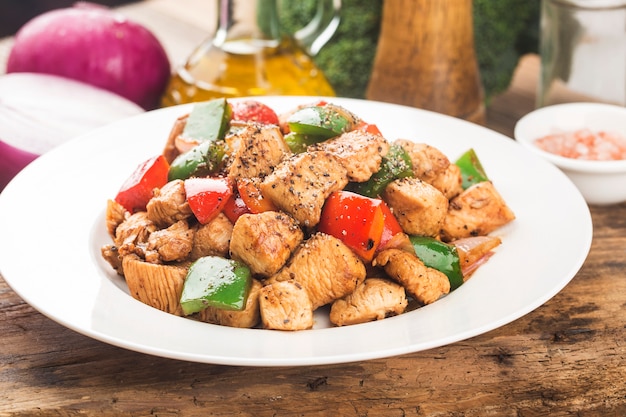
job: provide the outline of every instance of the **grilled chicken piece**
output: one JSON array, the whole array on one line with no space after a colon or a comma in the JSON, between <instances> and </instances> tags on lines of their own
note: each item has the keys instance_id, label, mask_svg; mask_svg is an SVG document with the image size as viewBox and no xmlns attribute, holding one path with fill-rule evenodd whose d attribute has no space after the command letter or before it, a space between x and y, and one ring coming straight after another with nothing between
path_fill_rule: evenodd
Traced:
<instances>
[{"instance_id":1,"label":"grilled chicken piece","mask_svg":"<svg viewBox=\"0 0 626 417\"><path fill-rule=\"evenodd\" d=\"M167 183L160 189L154 190L153 195L147 205L147 210L148 218L158 226L162 228L168 227L181 220L184 220L193 214L186 199L186 195L184 185L184 181L180 180L175 180Z\"/></svg>"},{"instance_id":2,"label":"grilled chicken piece","mask_svg":"<svg viewBox=\"0 0 626 417\"><path fill-rule=\"evenodd\" d=\"M101 247L101 255L105 261L109 263L114 270L120 275L123 276L122 259L119 255L119 251L117 246L110 244L108 244Z\"/></svg>"},{"instance_id":3,"label":"grilled chicken piece","mask_svg":"<svg viewBox=\"0 0 626 417\"><path fill-rule=\"evenodd\" d=\"M327 197L333 192L343 189L348 184L347 171L331 153L322 151L306 152L289 157L276 168L272 174L268 175L260 185L263 195L270 199L277 207L291 215L304 227L314 227L319 222L323 205Z\"/></svg>"},{"instance_id":4,"label":"grilled chicken piece","mask_svg":"<svg viewBox=\"0 0 626 417\"><path fill-rule=\"evenodd\" d=\"M330 321L337 326L352 325L376 320L380 320L390 316L398 315L404 312L408 304L406 296L405 290L402 286L388 280L379 278L368 278L356 288L354 292L341 299L335 301L332 305L330 312Z\"/></svg>"},{"instance_id":5,"label":"grilled chicken piece","mask_svg":"<svg viewBox=\"0 0 626 417\"><path fill-rule=\"evenodd\" d=\"M190 260L195 260L205 256L215 256L228 257L230 241L232 235L233 225L226 215L221 211L217 216L208 223L202 225L198 225L194 236L193 247L190 256Z\"/></svg>"},{"instance_id":6,"label":"grilled chicken piece","mask_svg":"<svg viewBox=\"0 0 626 417\"><path fill-rule=\"evenodd\" d=\"M156 264L145 262L135 255L129 255L124 257L122 262L124 274L130 293L134 298L146 304L163 311L180 316L183 315L180 299L185 278L188 270L187 264L170 265Z\"/></svg>"},{"instance_id":7,"label":"grilled chicken piece","mask_svg":"<svg viewBox=\"0 0 626 417\"><path fill-rule=\"evenodd\" d=\"M198 317L201 321L226 326L240 328L251 328L256 326L260 322L259 301L259 297L262 284L256 280L252 280L252 286L246 302L245 308L241 311L220 309L210 306L198 313Z\"/></svg>"},{"instance_id":8,"label":"grilled chicken piece","mask_svg":"<svg viewBox=\"0 0 626 417\"><path fill-rule=\"evenodd\" d=\"M417 143L403 139L398 139L394 143L401 146L409 154L413 167L413 172L416 177L434 186L444 194L449 199L457 195L462 192L462 179L458 167L450 162L446 155L436 148L427 144Z\"/></svg>"},{"instance_id":9,"label":"grilled chicken piece","mask_svg":"<svg viewBox=\"0 0 626 417\"><path fill-rule=\"evenodd\" d=\"M130 254L135 254L143 258L145 257L145 249L149 237L151 233L157 230L156 225L148 219L146 212L136 212L131 215L121 224L117 227L114 242L117 247L120 258Z\"/></svg>"},{"instance_id":10,"label":"grilled chicken piece","mask_svg":"<svg viewBox=\"0 0 626 417\"><path fill-rule=\"evenodd\" d=\"M171 129L162 154L170 164L180 153L176 146L176 139L181 135L188 120L189 113L178 118L175 122Z\"/></svg>"},{"instance_id":11,"label":"grilled chicken piece","mask_svg":"<svg viewBox=\"0 0 626 417\"><path fill-rule=\"evenodd\" d=\"M107 230L109 234L112 238L115 238L116 230L118 226L122 223L130 216L130 212L129 212L121 205L113 200L108 199L107 204L105 215L105 219Z\"/></svg>"},{"instance_id":12,"label":"grilled chicken piece","mask_svg":"<svg viewBox=\"0 0 626 417\"><path fill-rule=\"evenodd\" d=\"M230 253L232 258L239 260L248 265L253 273L266 277L273 275L279 271L290 257L292 252L302 241L304 237L303 232L294 219L285 213L272 211L268 211L257 214L245 214L239 217L234 226L230 243Z\"/></svg>"},{"instance_id":13,"label":"grilled chicken piece","mask_svg":"<svg viewBox=\"0 0 626 417\"><path fill-rule=\"evenodd\" d=\"M340 162L347 170L348 180L356 182L363 182L368 180L371 176L379 170L382 159L387 153L390 145L382 136L360 131L350 131L332 139L327 140L309 148L311 150L315 150L328 151L337 157Z\"/></svg>"},{"instance_id":14,"label":"grilled chicken piece","mask_svg":"<svg viewBox=\"0 0 626 417\"><path fill-rule=\"evenodd\" d=\"M295 251L285 267L269 279L268 283L280 281L294 280L300 283L306 290L309 295L313 310L345 296L353 292L357 285L365 279L366 271L363 262L339 239L323 233L317 233L302 243Z\"/></svg>"},{"instance_id":15,"label":"grilled chicken piece","mask_svg":"<svg viewBox=\"0 0 626 417\"><path fill-rule=\"evenodd\" d=\"M425 266L423 262L414 254L398 249L387 249L379 253L374 260L373 265L383 267L387 274L405 288L406 292L414 299L423 304L429 304L435 302L442 296L449 293L450 289L450 284L446 275L439 271Z\"/></svg>"},{"instance_id":16,"label":"grilled chicken piece","mask_svg":"<svg viewBox=\"0 0 626 417\"><path fill-rule=\"evenodd\" d=\"M186 220L181 220L165 229L155 231L150 234L145 252L145 258L146 262L155 263L162 263L176 261L182 261L186 259L193 248L194 230L189 228Z\"/></svg>"},{"instance_id":17,"label":"grilled chicken piece","mask_svg":"<svg viewBox=\"0 0 626 417\"><path fill-rule=\"evenodd\" d=\"M272 172L285 156L291 154L290 150L284 139L279 127L274 125L268 125L253 123L247 123L239 130L234 134L227 137L226 141L231 152L228 168L228 177L232 179L243 178L264 177Z\"/></svg>"},{"instance_id":18,"label":"grilled chicken piece","mask_svg":"<svg viewBox=\"0 0 626 417\"><path fill-rule=\"evenodd\" d=\"M310 329L313 325L313 309L307 292L301 284L293 280L275 282L261 288L259 299L260 314L263 327L267 329L278 330L289 330L289 331Z\"/></svg>"},{"instance_id":19,"label":"grilled chicken piece","mask_svg":"<svg viewBox=\"0 0 626 417\"><path fill-rule=\"evenodd\" d=\"M490 180L473 185L451 201L441 231L441 240L448 241L473 236L486 235L516 218Z\"/></svg>"},{"instance_id":20,"label":"grilled chicken piece","mask_svg":"<svg viewBox=\"0 0 626 417\"><path fill-rule=\"evenodd\" d=\"M435 178L430 184L436 188L444 194L448 200L449 200L457 196L463 191L461 171L459 167L454 164L450 164L445 172Z\"/></svg>"},{"instance_id":21,"label":"grilled chicken piece","mask_svg":"<svg viewBox=\"0 0 626 417\"><path fill-rule=\"evenodd\" d=\"M416 178L403 178L391 182L385 189L383 193L383 199L387 202L402 228L407 234L434 237L438 236L448 210L448 200L441 192L431 185Z\"/></svg>"}]
</instances>

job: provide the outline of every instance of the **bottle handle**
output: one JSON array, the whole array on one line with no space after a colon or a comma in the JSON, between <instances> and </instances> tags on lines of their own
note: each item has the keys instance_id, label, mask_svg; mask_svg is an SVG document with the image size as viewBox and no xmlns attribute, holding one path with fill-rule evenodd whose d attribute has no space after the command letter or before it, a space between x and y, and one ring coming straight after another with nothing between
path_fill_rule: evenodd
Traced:
<instances>
[{"instance_id":1,"label":"bottle handle","mask_svg":"<svg viewBox=\"0 0 626 417\"><path fill-rule=\"evenodd\" d=\"M311 56L315 56L321 49L331 38L334 34L340 22L341 0L319 0L316 13L310 22L304 27L294 33L293 37L304 50Z\"/></svg>"}]
</instances>

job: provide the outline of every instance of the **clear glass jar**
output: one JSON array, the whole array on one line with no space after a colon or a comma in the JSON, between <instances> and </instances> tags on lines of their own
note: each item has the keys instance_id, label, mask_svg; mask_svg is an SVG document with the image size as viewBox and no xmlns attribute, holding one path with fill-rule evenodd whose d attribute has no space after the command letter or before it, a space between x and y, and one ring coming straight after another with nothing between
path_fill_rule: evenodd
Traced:
<instances>
[{"instance_id":1,"label":"clear glass jar","mask_svg":"<svg viewBox=\"0 0 626 417\"><path fill-rule=\"evenodd\" d=\"M626 0L542 0L540 28L540 42L541 70L537 98L537 107L567 102L602 102L626 106Z\"/></svg>"}]
</instances>

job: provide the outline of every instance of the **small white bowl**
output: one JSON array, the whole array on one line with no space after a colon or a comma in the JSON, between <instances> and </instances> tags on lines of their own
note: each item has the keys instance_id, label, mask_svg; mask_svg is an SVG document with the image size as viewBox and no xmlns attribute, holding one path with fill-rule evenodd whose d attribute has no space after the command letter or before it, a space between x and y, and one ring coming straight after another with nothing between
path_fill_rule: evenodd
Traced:
<instances>
[{"instance_id":1,"label":"small white bowl","mask_svg":"<svg viewBox=\"0 0 626 417\"><path fill-rule=\"evenodd\" d=\"M599 205L606 205L620 203L626 201L626 160L606 161L584 160L569 158L550 153L541 149L534 144L534 140L553 133L575 131L586 128L592 131L604 131L616 133L626 138L626 108L614 105L595 103L567 103L540 108L527 114L518 121L514 130L515 139L522 145L560 168L578 188L588 204Z\"/></svg>"}]
</instances>

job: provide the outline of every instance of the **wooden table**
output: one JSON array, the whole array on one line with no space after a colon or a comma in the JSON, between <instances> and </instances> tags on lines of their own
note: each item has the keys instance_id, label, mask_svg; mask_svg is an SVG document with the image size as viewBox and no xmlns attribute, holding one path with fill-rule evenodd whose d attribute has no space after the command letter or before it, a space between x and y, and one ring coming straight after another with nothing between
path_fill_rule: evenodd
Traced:
<instances>
[{"instance_id":1,"label":"wooden table","mask_svg":"<svg viewBox=\"0 0 626 417\"><path fill-rule=\"evenodd\" d=\"M48 319L26 304L0 278L0 416L193 416L465 416L508 416L512 417L567 416L626 416L626 204L591 208L594 225L594 239L588 259L573 280L560 293L535 311L501 328L455 344L403 356L339 365L281 368L230 367L185 362L146 355L107 345L76 333ZM184 2L160 0L129 6L124 10L152 26L172 51L178 42L184 52L205 35L206 24L198 14L185 12ZM511 137L515 121L533 108L538 63L536 55L522 58L510 89L492 101L487 112L488 126Z\"/></svg>"}]
</instances>

